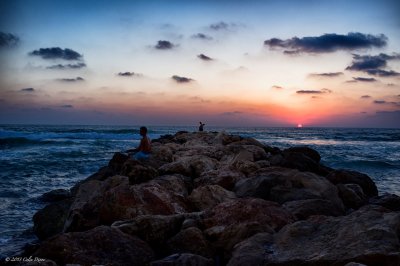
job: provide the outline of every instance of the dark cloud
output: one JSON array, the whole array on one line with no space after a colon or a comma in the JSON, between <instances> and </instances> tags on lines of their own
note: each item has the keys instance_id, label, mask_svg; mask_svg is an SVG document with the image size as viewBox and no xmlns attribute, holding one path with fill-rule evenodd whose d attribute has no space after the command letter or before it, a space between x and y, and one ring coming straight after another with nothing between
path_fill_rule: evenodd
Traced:
<instances>
[{"instance_id":1,"label":"dark cloud","mask_svg":"<svg viewBox=\"0 0 400 266\"><path fill-rule=\"evenodd\" d=\"M372 97L368 95L364 95L359 98L366 99L370 98Z\"/></svg>"},{"instance_id":2,"label":"dark cloud","mask_svg":"<svg viewBox=\"0 0 400 266\"><path fill-rule=\"evenodd\" d=\"M62 105L59 107L64 108L73 108L73 105L68 104L66 105Z\"/></svg>"},{"instance_id":3,"label":"dark cloud","mask_svg":"<svg viewBox=\"0 0 400 266\"><path fill-rule=\"evenodd\" d=\"M60 64L49 66L48 65L47 69L56 69L60 70L69 69L78 69L86 67L86 64L84 63L78 63L74 64Z\"/></svg>"},{"instance_id":4,"label":"dark cloud","mask_svg":"<svg viewBox=\"0 0 400 266\"><path fill-rule=\"evenodd\" d=\"M354 33L349 33L346 35L334 34L336 33L328 34L324 34L320 36L298 38L297 36L290 39L284 40L274 38L264 41L264 45L268 46L271 48L284 48L286 53L290 54L297 53L327 53L342 50L353 50L363 48L382 47L387 44L387 38L384 34L378 35L363 34L358 32Z\"/></svg>"},{"instance_id":5,"label":"dark cloud","mask_svg":"<svg viewBox=\"0 0 400 266\"><path fill-rule=\"evenodd\" d=\"M208 40L212 40L214 39L210 36L202 33L199 33L191 36L193 39Z\"/></svg>"},{"instance_id":6,"label":"dark cloud","mask_svg":"<svg viewBox=\"0 0 400 266\"><path fill-rule=\"evenodd\" d=\"M198 58L204 61L213 61L214 59L207 56L203 54L201 54L197 56Z\"/></svg>"},{"instance_id":7,"label":"dark cloud","mask_svg":"<svg viewBox=\"0 0 400 266\"><path fill-rule=\"evenodd\" d=\"M381 77L389 77L400 76L400 73L392 70L386 71L388 70L376 69L369 69L364 72L368 73L370 75Z\"/></svg>"},{"instance_id":8,"label":"dark cloud","mask_svg":"<svg viewBox=\"0 0 400 266\"><path fill-rule=\"evenodd\" d=\"M331 93L332 91L328 89L323 89L319 90L301 90L295 92L298 94L320 94Z\"/></svg>"},{"instance_id":9,"label":"dark cloud","mask_svg":"<svg viewBox=\"0 0 400 266\"><path fill-rule=\"evenodd\" d=\"M23 92L33 92L36 90L33 88L24 88L19 91Z\"/></svg>"},{"instance_id":10,"label":"dark cloud","mask_svg":"<svg viewBox=\"0 0 400 266\"><path fill-rule=\"evenodd\" d=\"M328 73L312 73L308 75L311 77L337 77L343 75L343 72L330 72Z\"/></svg>"},{"instance_id":11,"label":"dark cloud","mask_svg":"<svg viewBox=\"0 0 400 266\"><path fill-rule=\"evenodd\" d=\"M117 74L118 76L127 77L138 76L142 76L142 74L140 74L133 72L120 72Z\"/></svg>"},{"instance_id":12,"label":"dark cloud","mask_svg":"<svg viewBox=\"0 0 400 266\"><path fill-rule=\"evenodd\" d=\"M345 70L360 71L364 72L370 75L382 77L389 77L400 76L400 73L392 70L386 70L381 68L386 68L388 60L400 60L400 55L398 54L389 55L383 53L373 56L369 55L365 55L361 56L362 55L353 54L353 60L350 66L348 66Z\"/></svg>"},{"instance_id":13,"label":"dark cloud","mask_svg":"<svg viewBox=\"0 0 400 266\"><path fill-rule=\"evenodd\" d=\"M51 48L40 48L39 50L35 50L29 53L29 55L36 56L38 56L44 59L54 59L75 60L80 60L82 59L82 55L75 51L69 48L63 49L59 47L55 47Z\"/></svg>"},{"instance_id":14,"label":"dark cloud","mask_svg":"<svg viewBox=\"0 0 400 266\"><path fill-rule=\"evenodd\" d=\"M65 82L77 82L86 80L80 77L76 77L78 78L66 78L58 79L58 81Z\"/></svg>"},{"instance_id":15,"label":"dark cloud","mask_svg":"<svg viewBox=\"0 0 400 266\"><path fill-rule=\"evenodd\" d=\"M0 48L5 47L13 47L17 45L20 41L20 39L16 36L10 33L0 32Z\"/></svg>"},{"instance_id":16,"label":"dark cloud","mask_svg":"<svg viewBox=\"0 0 400 266\"><path fill-rule=\"evenodd\" d=\"M167 50L172 49L177 45L175 45L172 43L168 41L164 40L159 40L155 46L154 47L155 49L162 50Z\"/></svg>"},{"instance_id":17,"label":"dark cloud","mask_svg":"<svg viewBox=\"0 0 400 266\"><path fill-rule=\"evenodd\" d=\"M386 104L387 102L383 100L375 100L374 103L377 104Z\"/></svg>"},{"instance_id":18,"label":"dark cloud","mask_svg":"<svg viewBox=\"0 0 400 266\"><path fill-rule=\"evenodd\" d=\"M194 81L193 79L185 77L182 77L180 76L175 75L171 77L172 79L178 83L188 83Z\"/></svg>"},{"instance_id":19,"label":"dark cloud","mask_svg":"<svg viewBox=\"0 0 400 266\"><path fill-rule=\"evenodd\" d=\"M220 22L211 24L209 27L210 29L218 31L221 30L228 30L230 26L231 25L222 21Z\"/></svg>"},{"instance_id":20,"label":"dark cloud","mask_svg":"<svg viewBox=\"0 0 400 266\"><path fill-rule=\"evenodd\" d=\"M374 78L371 78L357 77L353 77L354 82L355 81L366 82L375 82L378 81Z\"/></svg>"}]
</instances>

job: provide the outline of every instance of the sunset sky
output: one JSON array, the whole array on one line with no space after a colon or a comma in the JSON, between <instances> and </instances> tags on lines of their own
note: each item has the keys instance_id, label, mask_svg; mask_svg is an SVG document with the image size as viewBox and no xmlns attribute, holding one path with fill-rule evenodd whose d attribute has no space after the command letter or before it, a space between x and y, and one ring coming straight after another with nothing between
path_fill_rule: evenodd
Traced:
<instances>
[{"instance_id":1,"label":"sunset sky","mask_svg":"<svg viewBox=\"0 0 400 266\"><path fill-rule=\"evenodd\" d=\"M313 0L217 1L77 1L10 0L0 2L0 123L59 124L182 125L192 125L202 121L215 126L292 126L299 124L307 126L364 127L400 127L400 2L392 0L334 1Z\"/></svg>"}]
</instances>

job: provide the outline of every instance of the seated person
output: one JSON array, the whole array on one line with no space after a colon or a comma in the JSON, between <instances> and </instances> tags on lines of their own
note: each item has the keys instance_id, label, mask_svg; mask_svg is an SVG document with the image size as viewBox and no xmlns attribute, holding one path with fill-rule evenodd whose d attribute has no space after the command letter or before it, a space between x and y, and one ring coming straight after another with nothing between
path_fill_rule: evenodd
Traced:
<instances>
[{"instance_id":1,"label":"seated person","mask_svg":"<svg viewBox=\"0 0 400 266\"><path fill-rule=\"evenodd\" d=\"M147 135L147 128L145 127L141 127L140 130L140 134L142 137L142 139L140 141L140 145L135 149L131 149L127 151L130 156L134 153L133 155L133 159L138 160L144 160L149 159L151 151L151 141L149 137Z\"/></svg>"}]
</instances>

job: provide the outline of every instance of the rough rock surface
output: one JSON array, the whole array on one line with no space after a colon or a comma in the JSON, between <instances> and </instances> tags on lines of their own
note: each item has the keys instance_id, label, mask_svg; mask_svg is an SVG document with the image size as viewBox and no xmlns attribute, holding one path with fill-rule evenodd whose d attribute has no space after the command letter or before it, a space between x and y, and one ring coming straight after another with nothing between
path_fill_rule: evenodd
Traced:
<instances>
[{"instance_id":1,"label":"rough rock surface","mask_svg":"<svg viewBox=\"0 0 400 266\"><path fill-rule=\"evenodd\" d=\"M353 171L332 169L321 164L321 155L310 147L294 147L283 150L265 145L254 139L231 135L224 132L201 132L193 133L182 131L172 135L167 135L153 141L153 154L149 160L140 162L130 159L125 153L116 153L108 164L92 175L76 184L70 191L54 191L40 198L51 203L34 215L34 231L43 242L26 250L26 254L47 259L48 265L170 265L314 265L400 265L400 197L396 195L379 195L376 186L369 176Z\"/></svg>"}]
</instances>

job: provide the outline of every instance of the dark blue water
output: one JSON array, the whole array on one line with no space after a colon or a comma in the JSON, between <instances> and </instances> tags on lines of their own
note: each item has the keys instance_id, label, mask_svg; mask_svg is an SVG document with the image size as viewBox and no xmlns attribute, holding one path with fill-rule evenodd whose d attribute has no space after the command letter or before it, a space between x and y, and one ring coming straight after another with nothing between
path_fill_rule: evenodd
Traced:
<instances>
[{"instance_id":1,"label":"dark blue water","mask_svg":"<svg viewBox=\"0 0 400 266\"><path fill-rule=\"evenodd\" d=\"M116 126L14 126L0 125L0 258L15 254L27 243L36 239L31 231L33 214L45 205L36 198L44 193L54 189L62 188L67 189L71 187L79 180L85 178L107 164L114 152L128 149L137 146L139 138L138 127ZM224 130L230 133L253 137L268 145L283 148L300 145L307 145L319 151L322 156L322 162L330 167L352 169L365 173L372 177L376 183L380 193L386 192L400 195L400 129L348 129L326 128L212 128L208 127L205 129L219 131ZM179 130L195 131L197 127L149 127L149 135L153 139L165 134L173 134Z\"/></svg>"}]
</instances>

